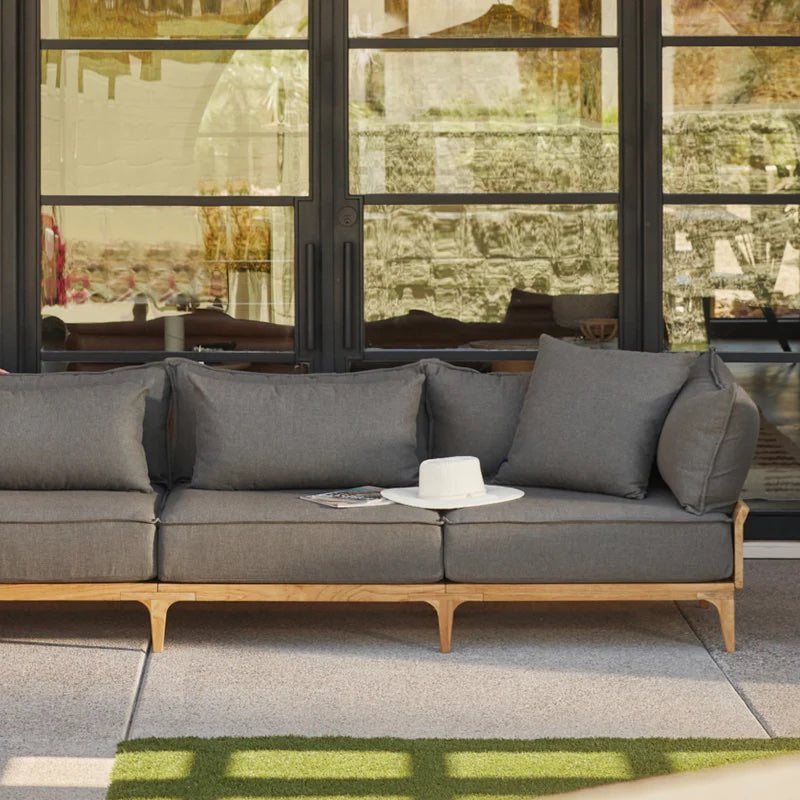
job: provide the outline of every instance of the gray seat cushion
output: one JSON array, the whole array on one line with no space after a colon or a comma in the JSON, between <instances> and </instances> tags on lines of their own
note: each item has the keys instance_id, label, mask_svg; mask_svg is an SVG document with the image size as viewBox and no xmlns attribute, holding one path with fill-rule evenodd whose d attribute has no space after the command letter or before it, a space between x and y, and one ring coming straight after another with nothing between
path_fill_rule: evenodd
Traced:
<instances>
[{"instance_id":1,"label":"gray seat cushion","mask_svg":"<svg viewBox=\"0 0 800 800\"><path fill-rule=\"evenodd\" d=\"M317 385L341 386L346 392L351 386L392 381L409 381L418 376L424 376L425 361L403 366L352 373L318 373L306 375L250 373L232 371L211 367L184 359L166 359L175 398L175 420L172 450L172 481L186 481L192 478L196 452L196 417L198 396L192 378L196 381L205 377L216 377L226 380L234 392L240 386L245 389L264 387L297 386L310 389ZM423 389L419 394L415 433L417 463L428 457L428 421ZM364 480L356 480L354 484L378 482L376 478L369 477ZM417 477L415 472L408 482L414 482ZM340 484L333 484L331 488L345 488Z\"/></svg>"},{"instance_id":2,"label":"gray seat cushion","mask_svg":"<svg viewBox=\"0 0 800 800\"><path fill-rule=\"evenodd\" d=\"M668 489L653 489L645 500L632 500L605 495L541 488L526 488L524 497L511 502L446 512L444 532L445 578L456 581L499 583L653 582L709 581L729 578L733 570L732 526L728 515L713 512L700 518L683 510Z\"/></svg>"},{"instance_id":3,"label":"gray seat cushion","mask_svg":"<svg viewBox=\"0 0 800 800\"><path fill-rule=\"evenodd\" d=\"M698 357L697 353L650 353L593 349L542 336L535 368L529 384L507 461L499 469L496 482L522 486L539 486L605 493L633 498L644 498L655 457L659 434L672 401L687 379L691 367Z\"/></svg>"},{"instance_id":4,"label":"gray seat cushion","mask_svg":"<svg viewBox=\"0 0 800 800\"><path fill-rule=\"evenodd\" d=\"M125 367L99 372L73 372L38 374L15 374L2 376L2 386L26 389L55 390L76 386L84 387L113 386L122 382L139 384L147 390L141 439L146 455L150 478L154 482L165 485L169 482L169 460L167 450L167 428L171 397L170 382L165 365L160 363Z\"/></svg>"},{"instance_id":5,"label":"gray seat cushion","mask_svg":"<svg viewBox=\"0 0 800 800\"><path fill-rule=\"evenodd\" d=\"M426 390L431 434L431 457L438 458L471 454L479 459L484 479L489 480L495 474L508 453L516 428L521 407L530 378L529 373L480 373L475 370L451 365L442 361L431 360L426 366L427 380Z\"/></svg>"},{"instance_id":6,"label":"gray seat cushion","mask_svg":"<svg viewBox=\"0 0 800 800\"><path fill-rule=\"evenodd\" d=\"M177 488L170 493L161 515L159 539L159 578L164 581L188 582L331 583L432 583L442 579L441 526L436 512L399 505L333 510L299 498L298 492L228 492Z\"/></svg>"},{"instance_id":7,"label":"gray seat cushion","mask_svg":"<svg viewBox=\"0 0 800 800\"><path fill-rule=\"evenodd\" d=\"M360 383L328 383L304 381L301 376L287 384L246 384L228 379L225 375L190 375L187 382L195 389L196 452L191 487L218 490L260 490L304 488L344 488L357 485L404 486L416 482L419 464L416 452L416 422L424 378L423 374L411 374L398 379Z\"/></svg>"},{"instance_id":8,"label":"gray seat cushion","mask_svg":"<svg viewBox=\"0 0 800 800\"><path fill-rule=\"evenodd\" d=\"M149 580L155 578L156 511L160 498L158 493L99 491L0 491L0 583L58 582L113 582Z\"/></svg>"},{"instance_id":9,"label":"gray seat cushion","mask_svg":"<svg viewBox=\"0 0 800 800\"><path fill-rule=\"evenodd\" d=\"M0 382L0 489L19 490L131 490L150 492L151 488L142 437L146 389L140 382L117 382L104 385L64 386L51 382L22 387L13 380Z\"/></svg>"},{"instance_id":10,"label":"gray seat cushion","mask_svg":"<svg viewBox=\"0 0 800 800\"><path fill-rule=\"evenodd\" d=\"M657 463L660 474L686 510L700 515L711 510L732 508L739 496L755 451L759 426L759 413L755 404L741 387L737 385L730 371L716 353L704 353L692 369L689 379L676 398L664 422L657 449Z\"/></svg>"}]
</instances>

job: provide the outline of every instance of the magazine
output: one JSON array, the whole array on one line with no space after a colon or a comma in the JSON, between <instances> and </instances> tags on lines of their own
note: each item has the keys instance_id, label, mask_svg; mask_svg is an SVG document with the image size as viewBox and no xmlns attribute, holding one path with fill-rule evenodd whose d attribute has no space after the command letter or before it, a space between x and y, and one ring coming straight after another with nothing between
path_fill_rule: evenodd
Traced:
<instances>
[{"instance_id":1,"label":"magazine","mask_svg":"<svg viewBox=\"0 0 800 800\"><path fill-rule=\"evenodd\" d=\"M386 505L393 502L381 496L381 488L373 486L360 486L353 488L338 490L312 495L302 495L301 499L308 500L326 506L336 508L344 508Z\"/></svg>"}]
</instances>

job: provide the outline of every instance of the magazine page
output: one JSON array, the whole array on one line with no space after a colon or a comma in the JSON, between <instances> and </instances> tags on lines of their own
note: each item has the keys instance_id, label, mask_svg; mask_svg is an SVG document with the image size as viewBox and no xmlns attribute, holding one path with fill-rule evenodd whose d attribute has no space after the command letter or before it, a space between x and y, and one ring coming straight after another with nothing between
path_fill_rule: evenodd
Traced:
<instances>
[{"instance_id":1,"label":"magazine page","mask_svg":"<svg viewBox=\"0 0 800 800\"><path fill-rule=\"evenodd\" d=\"M302 495L301 499L308 500L323 505L336 508L342 508L372 506L392 504L391 501L381 496L382 487L370 486L360 486L347 489L336 490L312 495Z\"/></svg>"}]
</instances>

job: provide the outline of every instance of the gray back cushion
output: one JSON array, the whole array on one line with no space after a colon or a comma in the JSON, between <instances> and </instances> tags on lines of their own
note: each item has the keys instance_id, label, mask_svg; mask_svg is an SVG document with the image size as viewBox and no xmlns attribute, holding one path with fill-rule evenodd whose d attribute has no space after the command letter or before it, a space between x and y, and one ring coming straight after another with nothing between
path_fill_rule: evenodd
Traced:
<instances>
[{"instance_id":1,"label":"gray back cushion","mask_svg":"<svg viewBox=\"0 0 800 800\"><path fill-rule=\"evenodd\" d=\"M683 385L698 354L692 353L648 353L597 349L571 344L545 335L540 338L540 348L507 461L498 469L497 482L516 485L539 486L597 492L632 498L645 497L662 425L674 398Z\"/></svg>"},{"instance_id":2,"label":"gray back cushion","mask_svg":"<svg viewBox=\"0 0 800 800\"><path fill-rule=\"evenodd\" d=\"M657 448L657 464L662 478L685 509L696 514L732 507L736 502L745 480L755 450L759 426L759 414L756 405L741 387L737 385L730 371L716 353L704 353L693 368L688 380L676 398L665 420Z\"/></svg>"},{"instance_id":3,"label":"gray back cushion","mask_svg":"<svg viewBox=\"0 0 800 800\"><path fill-rule=\"evenodd\" d=\"M516 428L521 407L530 378L530 373L481 373L471 369L454 366L442 361L430 360L426 367L427 379L426 388L430 428L430 455L436 458L470 454L478 458L485 480L493 477L508 453Z\"/></svg>"},{"instance_id":4,"label":"gray back cushion","mask_svg":"<svg viewBox=\"0 0 800 800\"><path fill-rule=\"evenodd\" d=\"M142 440L142 429L147 389L137 381L93 386L59 386L51 382L33 389L22 385L15 377L2 376L0 384L0 489L25 490L121 490L152 492Z\"/></svg>"},{"instance_id":5,"label":"gray back cushion","mask_svg":"<svg viewBox=\"0 0 800 800\"><path fill-rule=\"evenodd\" d=\"M194 393L194 414L196 430L195 459L191 487L206 489L289 489L345 487L362 484L397 486L415 484L418 474L416 423L424 377L421 373L376 382L323 382L296 375L290 383L243 383L223 374L190 374L186 378Z\"/></svg>"},{"instance_id":6,"label":"gray back cushion","mask_svg":"<svg viewBox=\"0 0 800 800\"><path fill-rule=\"evenodd\" d=\"M424 376L425 361L402 366L351 373L319 373L306 375L286 374L252 373L226 370L207 366L187 359L171 358L166 361L173 388L175 400L174 431L171 452L172 481L191 480L195 456L195 414L197 395L189 381L191 375L204 375L221 376L232 382L246 386L302 385L310 387L318 383L347 386L391 380L402 381L414 376ZM420 394L416 423L416 454L418 462L428 457L428 420L423 390Z\"/></svg>"},{"instance_id":7,"label":"gray back cushion","mask_svg":"<svg viewBox=\"0 0 800 800\"><path fill-rule=\"evenodd\" d=\"M114 387L121 383L135 383L146 388L144 421L141 434L151 480L156 483L167 484L170 478L167 445L167 434L171 395L169 379L164 363L125 367L102 372L92 372L33 374L17 374L0 377L0 387L14 385L21 389L59 390L71 387Z\"/></svg>"}]
</instances>

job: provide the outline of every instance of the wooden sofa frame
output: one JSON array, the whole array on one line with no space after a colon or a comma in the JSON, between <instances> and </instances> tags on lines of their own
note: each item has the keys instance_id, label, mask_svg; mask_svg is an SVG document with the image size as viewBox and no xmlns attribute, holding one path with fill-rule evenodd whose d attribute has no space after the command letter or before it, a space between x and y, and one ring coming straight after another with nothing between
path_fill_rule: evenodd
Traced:
<instances>
[{"instance_id":1,"label":"wooden sofa frame","mask_svg":"<svg viewBox=\"0 0 800 800\"><path fill-rule=\"evenodd\" d=\"M740 499L733 512L734 540L734 574L731 580L691 583L480 584L444 582L433 584L210 584L149 582L129 583L0 584L0 601L138 601L147 607L150 617L153 653L163 652L167 613L172 603L188 601L377 602L428 602L437 612L441 653L448 653L451 649L454 610L464 602L528 601L697 601L703 606L714 605L718 611L725 648L729 652L735 651L735 612L734 591L743 587L743 528L750 508Z\"/></svg>"}]
</instances>

